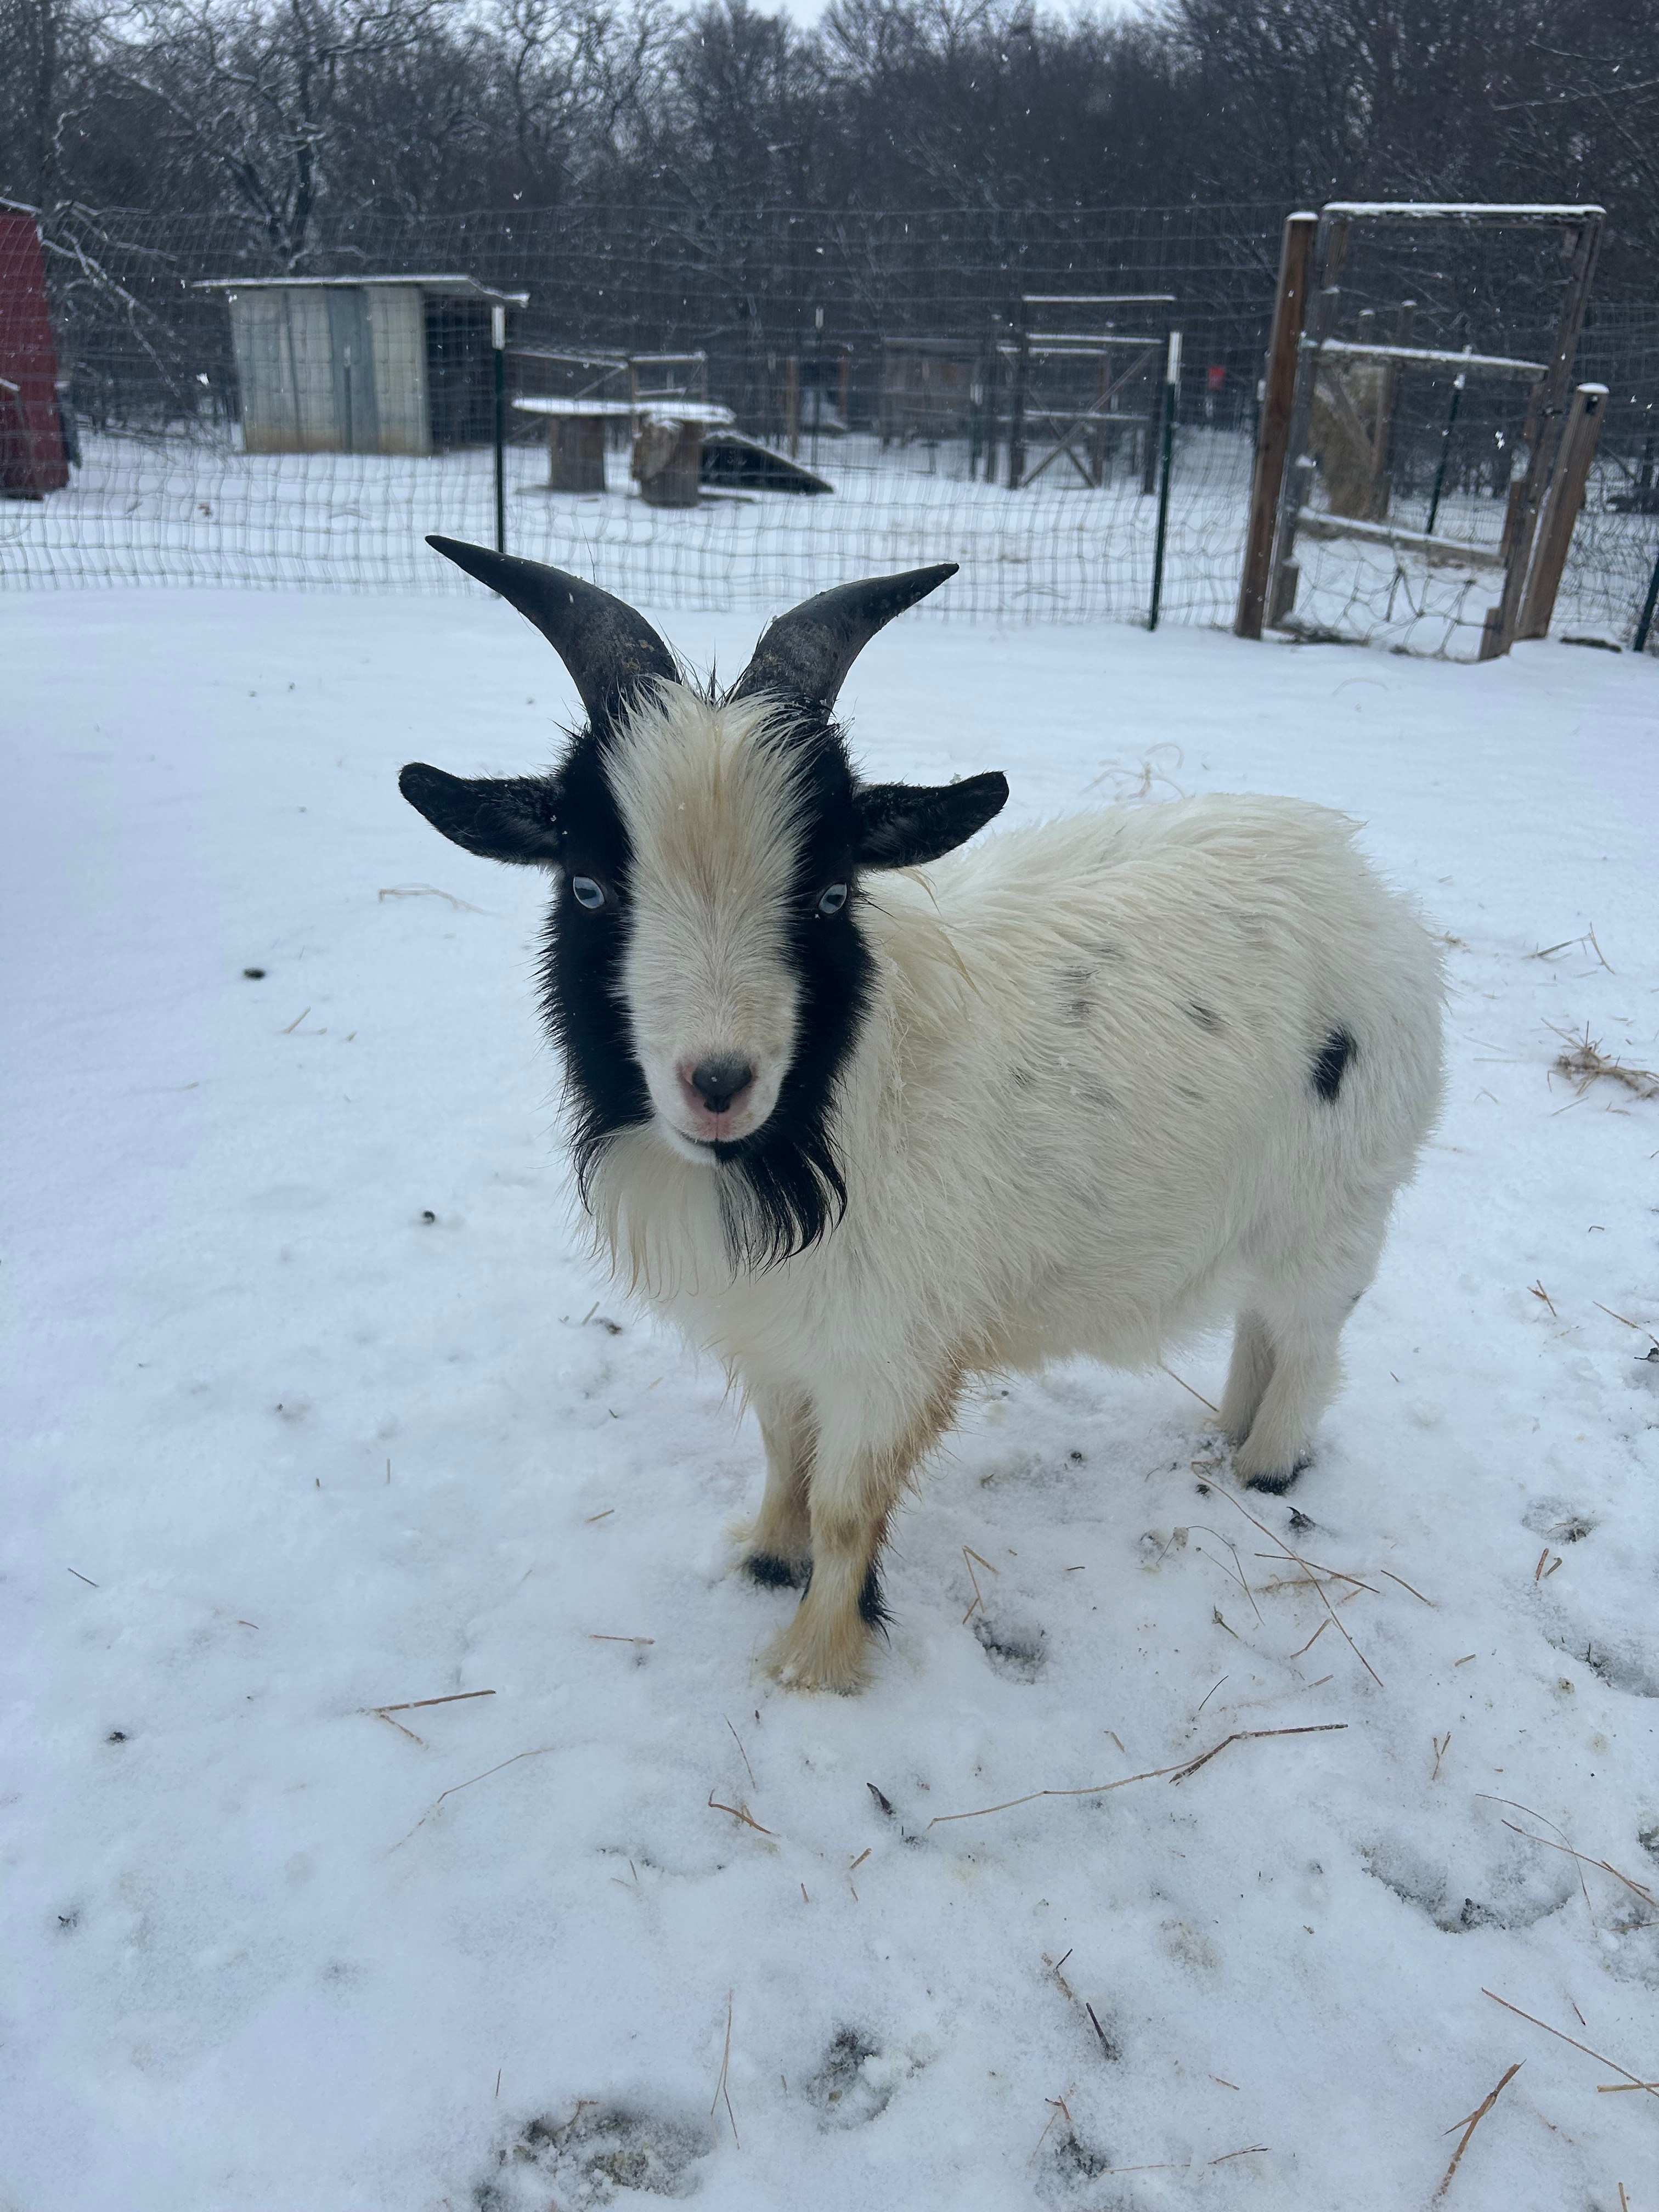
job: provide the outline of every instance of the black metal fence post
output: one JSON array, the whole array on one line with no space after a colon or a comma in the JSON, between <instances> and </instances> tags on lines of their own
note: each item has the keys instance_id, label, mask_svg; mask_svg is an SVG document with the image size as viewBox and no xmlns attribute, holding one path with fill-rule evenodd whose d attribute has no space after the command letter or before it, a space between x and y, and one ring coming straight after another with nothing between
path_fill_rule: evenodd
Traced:
<instances>
[{"instance_id":1,"label":"black metal fence post","mask_svg":"<svg viewBox=\"0 0 1659 2212\"><path fill-rule=\"evenodd\" d=\"M506 372L506 308L501 304L492 307L492 344L494 368L494 474L495 549L500 554L506 551L505 450L507 411Z\"/></svg>"},{"instance_id":2,"label":"black metal fence post","mask_svg":"<svg viewBox=\"0 0 1659 2212\"><path fill-rule=\"evenodd\" d=\"M1652 629L1656 607L1659 604L1659 552L1656 552L1654 567L1633 641L1633 649L1639 653L1644 651Z\"/></svg>"},{"instance_id":3,"label":"black metal fence post","mask_svg":"<svg viewBox=\"0 0 1659 2212\"><path fill-rule=\"evenodd\" d=\"M1157 629L1159 617L1166 544L1175 418L1181 368L1182 332L1176 331L1170 333L1164 392L1162 445L1152 580L1148 623L1149 631Z\"/></svg>"}]
</instances>

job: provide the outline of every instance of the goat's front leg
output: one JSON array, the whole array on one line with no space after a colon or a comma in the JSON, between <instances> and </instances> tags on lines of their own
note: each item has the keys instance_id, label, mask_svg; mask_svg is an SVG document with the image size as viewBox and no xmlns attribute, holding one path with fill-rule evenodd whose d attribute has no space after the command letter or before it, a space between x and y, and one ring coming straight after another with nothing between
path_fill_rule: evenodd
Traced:
<instances>
[{"instance_id":1,"label":"goat's front leg","mask_svg":"<svg viewBox=\"0 0 1659 2212\"><path fill-rule=\"evenodd\" d=\"M805 1395L762 1386L750 1393L760 1425L767 1461L767 1479L761 1509L746 1534L745 1571L757 1582L769 1586L799 1586L810 1575L811 1557L808 1498L814 1450L814 1434L810 1404Z\"/></svg>"},{"instance_id":2,"label":"goat's front leg","mask_svg":"<svg viewBox=\"0 0 1659 2212\"><path fill-rule=\"evenodd\" d=\"M870 1412L866 1390L850 1380L845 1389L824 1394L817 1401L819 1425L810 1486L811 1581L793 1621L766 1653L766 1665L787 1686L849 1693L860 1686L871 1632L887 1619L879 1583L879 1553L902 1487L922 1455L947 1425L955 1405L955 1382L943 1383L922 1404L890 1419L883 1435L853 1432L829 1410L840 1404Z\"/></svg>"}]
</instances>

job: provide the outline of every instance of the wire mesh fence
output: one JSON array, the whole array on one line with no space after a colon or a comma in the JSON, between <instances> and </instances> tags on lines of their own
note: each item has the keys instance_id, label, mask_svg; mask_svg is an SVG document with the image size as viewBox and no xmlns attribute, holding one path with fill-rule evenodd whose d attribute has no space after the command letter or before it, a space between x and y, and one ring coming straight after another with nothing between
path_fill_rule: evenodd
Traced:
<instances>
[{"instance_id":1,"label":"wire mesh fence","mask_svg":"<svg viewBox=\"0 0 1659 2212\"><path fill-rule=\"evenodd\" d=\"M37 502L0 502L0 584L149 582L457 589L424 535L494 538L491 309L507 311L507 539L510 550L580 571L640 604L662 608L769 607L856 574L950 558L962 564L946 615L1003 620L1146 620L1152 592L1162 379L1169 331L1182 334L1161 619L1226 625L1236 602L1282 210L1267 205L1008 216L758 215L739 227L678 210L598 209L357 224L317 244L299 271L276 268L259 239L229 220L117 218L66 210L46 223L47 275L77 463L68 488ZM1559 604L1557 627L1629 641L1659 535L1659 307L1593 310L1578 371L1610 385L1609 421ZM1454 374L1413 376L1396 410L1389 495L1396 518L1439 506L1438 527L1481 548L1499 531L1516 425L1487 391L1451 404ZM1421 569L1389 550L1307 545L1300 611L1314 630L1472 653L1486 601L1484 572ZM1424 348L1500 351L1542 342L1549 272L1442 250L1436 258L1363 270L1353 307L1390 337L1408 297ZM1321 481L1340 496L1340 436L1326 436Z\"/></svg>"}]
</instances>

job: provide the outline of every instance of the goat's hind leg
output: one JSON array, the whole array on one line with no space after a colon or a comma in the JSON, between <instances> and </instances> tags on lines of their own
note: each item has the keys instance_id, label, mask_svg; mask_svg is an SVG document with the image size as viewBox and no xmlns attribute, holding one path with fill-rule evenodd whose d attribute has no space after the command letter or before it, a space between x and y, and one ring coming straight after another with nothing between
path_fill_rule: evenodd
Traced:
<instances>
[{"instance_id":1,"label":"goat's hind leg","mask_svg":"<svg viewBox=\"0 0 1659 2212\"><path fill-rule=\"evenodd\" d=\"M1244 1486L1277 1494L1286 1491L1312 1456L1315 1430L1340 1379L1338 1339L1359 1292L1322 1288L1267 1307L1265 1332L1270 1346L1270 1365L1264 1389L1235 1457L1235 1470Z\"/></svg>"},{"instance_id":2,"label":"goat's hind leg","mask_svg":"<svg viewBox=\"0 0 1659 2212\"><path fill-rule=\"evenodd\" d=\"M1259 1313L1243 1307L1237 1316L1233 1348L1218 1417L1220 1431L1234 1445L1242 1445L1249 1435L1270 1382L1273 1366L1273 1346L1265 1321Z\"/></svg>"},{"instance_id":3,"label":"goat's hind leg","mask_svg":"<svg viewBox=\"0 0 1659 2212\"><path fill-rule=\"evenodd\" d=\"M801 1586L810 1577L811 1559L809 1496L815 1439L810 1403L805 1395L758 1389L752 1395L766 1452L767 1479L761 1508L747 1533L744 1569L753 1580L767 1587Z\"/></svg>"}]
</instances>

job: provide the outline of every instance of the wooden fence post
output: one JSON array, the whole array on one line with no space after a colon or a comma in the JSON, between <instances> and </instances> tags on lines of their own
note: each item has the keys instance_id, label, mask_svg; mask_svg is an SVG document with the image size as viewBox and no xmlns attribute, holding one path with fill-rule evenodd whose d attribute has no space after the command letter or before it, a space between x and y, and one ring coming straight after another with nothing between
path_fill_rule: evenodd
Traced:
<instances>
[{"instance_id":1,"label":"wooden fence post","mask_svg":"<svg viewBox=\"0 0 1659 2212\"><path fill-rule=\"evenodd\" d=\"M1291 214L1285 224L1276 301L1258 431L1250 507L1235 633L1242 638L1261 638L1273 538L1288 450L1300 340L1306 312L1310 260L1318 216L1311 212Z\"/></svg>"},{"instance_id":2,"label":"wooden fence post","mask_svg":"<svg viewBox=\"0 0 1659 2212\"><path fill-rule=\"evenodd\" d=\"M1607 386L1586 384L1577 387L1557 448L1538 523L1532 562L1516 631L1516 639L1546 637L1577 519L1584 503L1587 483L1604 419Z\"/></svg>"}]
</instances>

